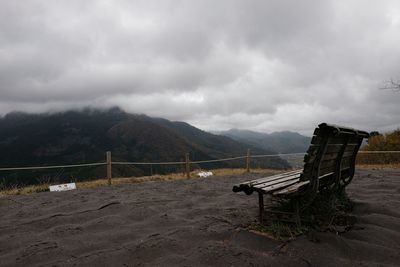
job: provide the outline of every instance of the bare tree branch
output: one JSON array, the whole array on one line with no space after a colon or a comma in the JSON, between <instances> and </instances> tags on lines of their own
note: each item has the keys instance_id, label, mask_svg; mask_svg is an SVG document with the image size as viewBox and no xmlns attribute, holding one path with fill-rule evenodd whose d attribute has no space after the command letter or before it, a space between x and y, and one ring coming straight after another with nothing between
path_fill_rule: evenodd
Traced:
<instances>
[{"instance_id":1,"label":"bare tree branch","mask_svg":"<svg viewBox=\"0 0 400 267\"><path fill-rule=\"evenodd\" d=\"M396 81L391 78L390 80L386 81L384 81L384 86L379 89L384 90L400 91L400 80L396 80Z\"/></svg>"}]
</instances>

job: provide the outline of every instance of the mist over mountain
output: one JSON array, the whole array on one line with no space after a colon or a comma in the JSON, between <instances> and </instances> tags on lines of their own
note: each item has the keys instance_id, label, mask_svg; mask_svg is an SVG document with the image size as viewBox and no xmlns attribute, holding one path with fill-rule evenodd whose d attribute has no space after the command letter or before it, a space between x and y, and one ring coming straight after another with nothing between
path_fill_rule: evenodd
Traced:
<instances>
[{"instance_id":1,"label":"mist over mountain","mask_svg":"<svg viewBox=\"0 0 400 267\"><path fill-rule=\"evenodd\" d=\"M248 130L236 129L230 129L230 130L216 133L225 136L226 136L243 143L246 143L253 146L263 148L263 149L275 151L279 153L297 153L306 152L311 140L311 137L304 136L296 132L287 131L275 132L270 134L257 132Z\"/></svg>"},{"instance_id":2,"label":"mist over mountain","mask_svg":"<svg viewBox=\"0 0 400 267\"><path fill-rule=\"evenodd\" d=\"M153 118L145 115L129 114L117 108L106 110L88 109L49 114L31 114L15 112L6 115L0 119L0 150L2 154L0 160L0 167L34 166L104 162L106 150L112 152L113 161L157 162L182 161L186 153L190 153L190 161L214 159L245 155L248 147L255 153L274 153L272 151L252 146L224 136L215 135L201 130L183 122L175 122L160 118ZM0 172L3 184L40 182L50 176L57 176L60 181L71 179L92 178L105 176L104 166L79 168L78 170L64 169L45 172L33 172L20 171ZM150 174L150 166L114 166L113 171L113 176L130 176ZM290 165L284 160L279 158L256 161L260 167L280 168L286 168ZM171 165L162 167L152 166L151 171L161 173L181 170L182 166ZM237 162L215 164L205 164L194 168L228 167L233 165L238 166L244 165L244 160Z\"/></svg>"}]
</instances>

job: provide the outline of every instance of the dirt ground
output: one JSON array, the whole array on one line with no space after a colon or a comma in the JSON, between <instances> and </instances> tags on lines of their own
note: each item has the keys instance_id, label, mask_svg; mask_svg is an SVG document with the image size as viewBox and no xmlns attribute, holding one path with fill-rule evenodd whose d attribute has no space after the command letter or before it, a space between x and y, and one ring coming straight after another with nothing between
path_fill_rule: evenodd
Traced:
<instances>
[{"instance_id":1,"label":"dirt ground","mask_svg":"<svg viewBox=\"0 0 400 267\"><path fill-rule=\"evenodd\" d=\"M9 196L0 198L0 266L400 266L400 170L362 170L357 171L352 183L348 188L348 192L355 205L354 214L358 220L353 229L341 235L330 233L317 233L312 242L304 236L289 242L275 241L265 236L247 231L246 227L257 219L257 194L249 195L231 192L232 184L262 175L255 174L202 178L176 181L118 185L91 189L81 189L65 192L49 192L20 196Z\"/></svg>"}]
</instances>

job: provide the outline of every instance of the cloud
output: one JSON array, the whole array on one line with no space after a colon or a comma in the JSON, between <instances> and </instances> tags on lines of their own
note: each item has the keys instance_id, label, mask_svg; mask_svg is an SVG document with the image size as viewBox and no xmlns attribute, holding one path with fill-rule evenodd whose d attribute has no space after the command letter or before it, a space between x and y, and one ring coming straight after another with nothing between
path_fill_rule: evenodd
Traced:
<instances>
[{"instance_id":1,"label":"cloud","mask_svg":"<svg viewBox=\"0 0 400 267\"><path fill-rule=\"evenodd\" d=\"M0 114L14 110L41 112L91 106L105 107L117 105L128 111L177 120L184 120L206 130L219 130L234 127L270 132L277 130L296 130L310 134L313 127L322 121L348 125L364 129L384 131L399 127L400 94L378 89L385 79L400 77L400 25L399 21L400 5L397 1L367 2L354 0L343 3L336 1L238 1L181 1L177 0L155 1L33 1L0 1Z\"/></svg>"}]
</instances>

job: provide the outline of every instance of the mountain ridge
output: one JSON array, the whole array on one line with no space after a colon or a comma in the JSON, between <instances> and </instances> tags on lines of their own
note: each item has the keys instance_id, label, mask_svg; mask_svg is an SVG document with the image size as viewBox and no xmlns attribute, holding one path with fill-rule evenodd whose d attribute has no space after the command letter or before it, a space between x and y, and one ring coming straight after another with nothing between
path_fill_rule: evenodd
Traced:
<instances>
[{"instance_id":1,"label":"mountain ridge","mask_svg":"<svg viewBox=\"0 0 400 267\"><path fill-rule=\"evenodd\" d=\"M273 132L269 134L265 133L242 129L229 129L231 130L215 132L220 135L229 137L235 140L254 146L260 147L268 150L272 150L281 153L299 153L306 152L311 140L311 138L292 131L285 131Z\"/></svg>"},{"instance_id":2,"label":"mountain ridge","mask_svg":"<svg viewBox=\"0 0 400 267\"><path fill-rule=\"evenodd\" d=\"M227 137L215 135L201 130L184 122L175 122L160 118L154 118L141 114L131 114L117 108L106 110L89 109L78 111L70 111L45 114L32 114L17 112L11 113L0 118L0 151L7 151L7 155L0 157L0 167L37 166L45 165L74 164L93 162L104 162L106 150L112 152L113 161L158 162L182 161L186 153L190 153L191 161L218 159L245 155L249 147L255 153L263 154L276 152L251 146ZM64 181L73 176L77 176L89 178L104 177L104 166L82 169L78 174L66 169L62 170L62 174L58 175L60 181ZM148 174L150 168L143 166L130 166L117 166L113 168L114 176L132 176ZM21 183L34 183L34 179L27 174L19 172L0 173L5 181L17 181ZM289 164L285 160L278 158L259 160L260 167L279 168L288 168ZM242 166L245 162L233 162L218 164L207 164L192 167L196 168L227 167L234 165ZM163 173L172 172L181 170L182 166L169 166L157 167L153 166L152 171ZM42 177L42 173L31 173L31 175Z\"/></svg>"}]
</instances>

